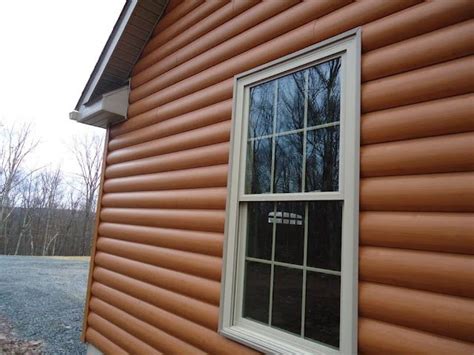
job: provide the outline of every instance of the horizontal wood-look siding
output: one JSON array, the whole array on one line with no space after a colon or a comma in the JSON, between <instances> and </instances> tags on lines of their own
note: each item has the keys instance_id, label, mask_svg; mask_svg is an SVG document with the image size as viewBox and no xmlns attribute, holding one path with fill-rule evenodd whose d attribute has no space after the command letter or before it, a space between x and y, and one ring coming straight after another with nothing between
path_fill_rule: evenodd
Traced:
<instances>
[{"instance_id":1,"label":"horizontal wood-look siding","mask_svg":"<svg viewBox=\"0 0 474 355\"><path fill-rule=\"evenodd\" d=\"M129 120L110 129L93 272L88 294L89 298L85 339L107 353L204 353L241 354L254 352L217 334L222 253L233 78L237 74L362 25L361 139L359 321L359 350L364 353L474 353L474 309L474 113L473 4L471 0L403 0L385 1L369 0L267 1L237 0L231 3L226 1L172 1L134 69L131 80Z\"/></svg>"}]
</instances>

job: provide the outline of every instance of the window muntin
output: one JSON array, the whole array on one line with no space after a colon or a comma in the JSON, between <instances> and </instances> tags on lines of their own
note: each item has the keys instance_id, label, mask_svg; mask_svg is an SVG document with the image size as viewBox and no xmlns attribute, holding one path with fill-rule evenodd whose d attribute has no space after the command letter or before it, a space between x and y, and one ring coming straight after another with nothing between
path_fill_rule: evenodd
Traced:
<instances>
[{"instance_id":1,"label":"window muntin","mask_svg":"<svg viewBox=\"0 0 474 355\"><path fill-rule=\"evenodd\" d=\"M356 349L357 277L358 154L359 77L360 35L344 35L340 43L332 43L319 50L307 50L275 64L244 74L236 79L234 120L226 227L225 261L220 328L223 334L260 350L279 353L335 352L350 353ZM323 83L324 89L313 87ZM287 118L291 111L295 117ZM311 295L318 289L317 297Z\"/></svg>"}]
</instances>

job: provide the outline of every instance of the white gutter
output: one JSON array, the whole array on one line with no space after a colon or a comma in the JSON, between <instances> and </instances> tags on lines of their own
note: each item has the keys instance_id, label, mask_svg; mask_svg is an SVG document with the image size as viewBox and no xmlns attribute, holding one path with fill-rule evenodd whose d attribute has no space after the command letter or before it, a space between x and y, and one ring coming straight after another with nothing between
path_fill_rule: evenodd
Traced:
<instances>
[{"instance_id":1,"label":"white gutter","mask_svg":"<svg viewBox=\"0 0 474 355\"><path fill-rule=\"evenodd\" d=\"M80 123L106 128L111 125L117 123L126 119L127 117L129 90L128 85L103 95L100 99L89 105L81 105L80 110L75 110L69 113L69 118Z\"/></svg>"}]
</instances>

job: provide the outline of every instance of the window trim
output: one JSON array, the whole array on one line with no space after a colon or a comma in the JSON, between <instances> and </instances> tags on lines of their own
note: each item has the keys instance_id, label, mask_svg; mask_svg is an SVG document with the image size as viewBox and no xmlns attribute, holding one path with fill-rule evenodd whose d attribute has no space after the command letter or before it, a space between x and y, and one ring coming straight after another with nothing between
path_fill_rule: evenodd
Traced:
<instances>
[{"instance_id":1,"label":"window trim","mask_svg":"<svg viewBox=\"0 0 474 355\"><path fill-rule=\"evenodd\" d=\"M309 353L338 353L347 354L357 352L358 258L359 190L360 106L361 29L357 28L234 77L233 106L229 167L224 246L219 325L220 334L263 352L304 354ZM240 201L337 200L344 200L342 229L341 274L340 350L311 341L311 346L307 346L307 340L295 341L294 335L265 326L246 320L235 317L236 302L237 284L243 285L243 273L239 271L238 261L243 257L239 253L244 238L239 238L239 228L245 218L245 204L240 205ZM248 104L248 95L244 95L245 88L282 75L287 72L313 65L342 54L344 58L343 72L341 84L340 157L344 158L340 165L339 191L334 192L263 194L255 195L245 194L245 173L246 145L242 143L246 137L248 118L241 119Z\"/></svg>"}]
</instances>

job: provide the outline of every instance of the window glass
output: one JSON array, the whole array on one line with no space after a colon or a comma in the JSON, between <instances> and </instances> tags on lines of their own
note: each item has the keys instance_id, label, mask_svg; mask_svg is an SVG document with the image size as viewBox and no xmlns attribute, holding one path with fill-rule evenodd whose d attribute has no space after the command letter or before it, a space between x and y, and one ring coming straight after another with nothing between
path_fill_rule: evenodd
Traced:
<instances>
[{"instance_id":1,"label":"window glass","mask_svg":"<svg viewBox=\"0 0 474 355\"><path fill-rule=\"evenodd\" d=\"M259 138L248 141L247 158L247 175L246 184L247 182L246 190L250 193L254 194L267 193L271 192L271 180L272 158L272 138Z\"/></svg>"},{"instance_id":2,"label":"window glass","mask_svg":"<svg viewBox=\"0 0 474 355\"><path fill-rule=\"evenodd\" d=\"M275 261L301 265L303 264L304 240L304 220L305 210L304 203L284 202L278 202L277 204L275 220L276 230L275 257Z\"/></svg>"},{"instance_id":3,"label":"window glass","mask_svg":"<svg viewBox=\"0 0 474 355\"><path fill-rule=\"evenodd\" d=\"M306 182L305 189L307 192L314 191L338 191L339 167L339 127L328 127L314 130L307 131L306 148Z\"/></svg>"},{"instance_id":4,"label":"window glass","mask_svg":"<svg viewBox=\"0 0 474 355\"><path fill-rule=\"evenodd\" d=\"M277 94L278 98L277 102L276 119L276 132L278 133L300 129L304 127L304 112L305 90L305 71L300 71L283 77L277 81L277 85L278 89Z\"/></svg>"},{"instance_id":5,"label":"window glass","mask_svg":"<svg viewBox=\"0 0 474 355\"><path fill-rule=\"evenodd\" d=\"M340 293L342 201L293 201L265 202L248 202L244 306L242 316L297 335L337 347L339 340L339 303ZM250 88L249 131L247 140L246 193L252 194L339 191L340 85L339 73L341 65L340 58L331 60Z\"/></svg>"},{"instance_id":6,"label":"window glass","mask_svg":"<svg viewBox=\"0 0 474 355\"><path fill-rule=\"evenodd\" d=\"M302 176L303 137L303 133L295 133L276 137L275 158L274 187L274 192L278 193L301 192Z\"/></svg>"},{"instance_id":7,"label":"window glass","mask_svg":"<svg viewBox=\"0 0 474 355\"><path fill-rule=\"evenodd\" d=\"M272 315L272 326L278 328L300 335L301 331L301 313L302 305L301 301L302 295L302 289L303 271L297 269L280 266L275 266L274 273L273 292Z\"/></svg>"},{"instance_id":8,"label":"window glass","mask_svg":"<svg viewBox=\"0 0 474 355\"><path fill-rule=\"evenodd\" d=\"M341 270L341 237L342 215L342 201L315 201L308 204L308 233L307 262L308 266L332 270Z\"/></svg>"},{"instance_id":9,"label":"window glass","mask_svg":"<svg viewBox=\"0 0 474 355\"><path fill-rule=\"evenodd\" d=\"M247 157L245 190L246 194L316 192L321 191L339 191L340 90L340 73L341 62L339 57L313 66L252 87L250 89L249 127L247 147Z\"/></svg>"},{"instance_id":10,"label":"window glass","mask_svg":"<svg viewBox=\"0 0 474 355\"><path fill-rule=\"evenodd\" d=\"M320 64L309 69L308 80L308 127L311 127L340 121L340 71L341 63L339 58L336 59Z\"/></svg>"},{"instance_id":11,"label":"window glass","mask_svg":"<svg viewBox=\"0 0 474 355\"><path fill-rule=\"evenodd\" d=\"M260 259L271 260L272 245L273 225L272 215L274 214L274 204L267 202L257 202L253 203L249 203L248 208L247 231L247 256Z\"/></svg>"},{"instance_id":12,"label":"window glass","mask_svg":"<svg viewBox=\"0 0 474 355\"><path fill-rule=\"evenodd\" d=\"M306 277L307 281L306 286L305 332L305 337L311 339L336 347L339 346L340 305L340 276L315 272L308 271Z\"/></svg>"},{"instance_id":13,"label":"window glass","mask_svg":"<svg viewBox=\"0 0 474 355\"><path fill-rule=\"evenodd\" d=\"M245 298L242 316L297 335L337 347L339 339L339 304L341 249L342 201L287 201L283 202L248 202L247 227L247 246L245 276ZM305 301L302 300L305 291Z\"/></svg>"},{"instance_id":14,"label":"window glass","mask_svg":"<svg viewBox=\"0 0 474 355\"><path fill-rule=\"evenodd\" d=\"M243 307L243 316L255 320L266 323L268 322L269 306L268 299L269 301L270 287L270 271L271 273L270 265L249 261L247 260L245 270L245 281Z\"/></svg>"},{"instance_id":15,"label":"window glass","mask_svg":"<svg viewBox=\"0 0 474 355\"><path fill-rule=\"evenodd\" d=\"M271 81L251 88L250 93L249 127L249 137L259 137L272 134L273 130L274 104L275 99L274 98L276 81Z\"/></svg>"}]
</instances>

